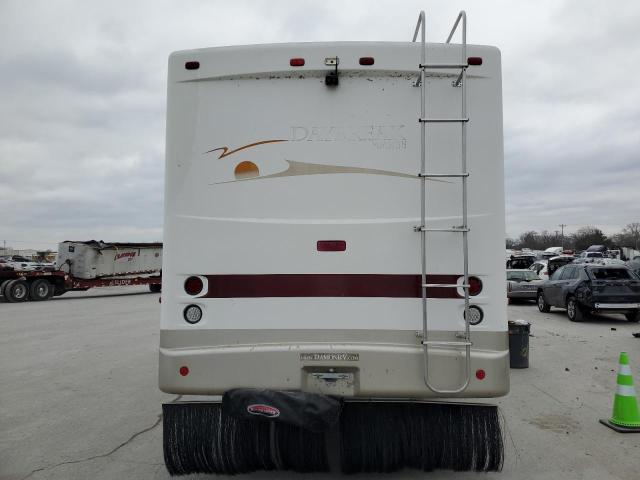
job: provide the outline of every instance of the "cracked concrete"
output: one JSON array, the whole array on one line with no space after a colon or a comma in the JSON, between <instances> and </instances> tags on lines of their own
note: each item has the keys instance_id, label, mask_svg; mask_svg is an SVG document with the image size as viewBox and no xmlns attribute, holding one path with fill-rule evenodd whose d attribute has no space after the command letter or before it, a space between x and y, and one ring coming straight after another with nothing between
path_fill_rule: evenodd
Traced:
<instances>
[{"instance_id":1,"label":"cracked concrete","mask_svg":"<svg viewBox=\"0 0 640 480\"><path fill-rule=\"evenodd\" d=\"M79 292L47 302L20 304L0 304L0 437L0 480L144 479L168 479L162 455L161 403L178 399L157 391L158 294L146 294L144 288L133 287ZM506 424L507 457L504 473L482 475L482 479L635 479L640 451L640 435L619 435L597 423L598 418L609 416L614 389L617 355L625 349L629 352L637 384L640 380L640 341L630 335L639 328L614 317L598 317L577 325L568 321L563 311L540 314L534 305L518 304L509 306L510 319L523 318L532 321L531 368L512 371L512 393L498 402ZM246 476L252 480L297 477L301 479L329 479L329 475L299 475L270 472ZM479 479L473 473L431 472L429 479ZM385 479L426 478L421 472L405 471L394 475L364 476Z\"/></svg>"}]
</instances>

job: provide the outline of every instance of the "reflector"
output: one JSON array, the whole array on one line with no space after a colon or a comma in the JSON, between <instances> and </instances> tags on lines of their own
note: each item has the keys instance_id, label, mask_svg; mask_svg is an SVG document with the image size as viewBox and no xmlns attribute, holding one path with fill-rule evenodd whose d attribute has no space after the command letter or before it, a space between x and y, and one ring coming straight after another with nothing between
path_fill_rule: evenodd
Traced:
<instances>
[{"instance_id":1,"label":"reflector","mask_svg":"<svg viewBox=\"0 0 640 480\"><path fill-rule=\"evenodd\" d=\"M323 252L330 251L346 251L346 241L342 240L325 240L323 241L317 241L317 251Z\"/></svg>"},{"instance_id":2,"label":"reflector","mask_svg":"<svg viewBox=\"0 0 640 480\"><path fill-rule=\"evenodd\" d=\"M359 64L362 65L373 65L374 63L374 58L372 57L361 57L359 60Z\"/></svg>"},{"instance_id":3,"label":"reflector","mask_svg":"<svg viewBox=\"0 0 640 480\"><path fill-rule=\"evenodd\" d=\"M304 66L305 64L305 59L303 58L291 58L290 61L290 66L296 66L294 67L300 66Z\"/></svg>"},{"instance_id":4,"label":"reflector","mask_svg":"<svg viewBox=\"0 0 640 480\"><path fill-rule=\"evenodd\" d=\"M468 57L467 61L469 66L470 65L478 66L482 65L483 61L481 57Z\"/></svg>"},{"instance_id":5,"label":"reflector","mask_svg":"<svg viewBox=\"0 0 640 480\"><path fill-rule=\"evenodd\" d=\"M194 70L199 69L199 68L200 65L198 61L189 61L185 63L185 69L190 70Z\"/></svg>"}]
</instances>

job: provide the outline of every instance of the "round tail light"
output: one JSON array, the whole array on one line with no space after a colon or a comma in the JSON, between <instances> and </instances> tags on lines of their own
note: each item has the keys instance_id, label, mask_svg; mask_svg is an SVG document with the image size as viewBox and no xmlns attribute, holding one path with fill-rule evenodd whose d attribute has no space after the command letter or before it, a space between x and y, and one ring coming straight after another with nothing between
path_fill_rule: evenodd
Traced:
<instances>
[{"instance_id":1,"label":"round tail light","mask_svg":"<svg viewBox=\"0 0 640 480\"><path fill-rule=\"evenodd\" d=\"M470 276L469 279L469 295L471 296L475 296L481 293L483 286L482 282L479 278L474 276Z\"/></svg>"},{"instance_id":2,"label":"round tail light","mask_svg":"<svg viewBox=\"0 0 640 480\"><path fill-rule=\"evenodd\" d=\"M483 319L484 314L481 308L475 305L471 305L468 309L469 315L469 325L477 325L481 323ZM466 320L466 311L463 315Z\"/></svg>"},{"instance_id":3,"label":"round tail light","mask_svg":"<svg viewBox=\"0 0 640 480\"><path fill-rule=\"evenodd\" d=\"M201 320L202 316L202 311L200 307L196 305L189 305L184 309L183 314L185 321L191 324L196 324Z\"/></svg>"},{"instance_id":4,"label":"round tail light","mask_svg":"<svg viewBox=\"0 0 640 480\"><path fill-rule=\"evenodd\" d=\"M193 296L197 295L202 292L203 288L203 284L202 279L196 276L192 276L187 278L184 284L184 288L186 293Z\"/></svg>"}]
</instances>

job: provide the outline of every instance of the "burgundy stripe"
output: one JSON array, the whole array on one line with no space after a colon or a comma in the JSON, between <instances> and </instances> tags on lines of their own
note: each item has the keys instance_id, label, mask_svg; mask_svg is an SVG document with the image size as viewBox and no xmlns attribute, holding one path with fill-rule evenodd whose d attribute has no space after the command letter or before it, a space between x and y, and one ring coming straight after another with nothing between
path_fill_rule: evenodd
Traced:
<instances>
[{"instance_id":1,"label":"burgundy stripe","mask_svg":"<svg viewBox=\"0 0 640 480\"><path fill-rule=\"evenodd\" d=\"M208 282L208 292L201 298L246 298L269 297L380 297L403 298L421 298L421 275L367 274L271 274L269 275L206 275ZM427 297L432 298L461 298L455 287L436 288L427 288ZM461 275L427 275L427 283L455 284Z\"/></svg>"}]
</instances>

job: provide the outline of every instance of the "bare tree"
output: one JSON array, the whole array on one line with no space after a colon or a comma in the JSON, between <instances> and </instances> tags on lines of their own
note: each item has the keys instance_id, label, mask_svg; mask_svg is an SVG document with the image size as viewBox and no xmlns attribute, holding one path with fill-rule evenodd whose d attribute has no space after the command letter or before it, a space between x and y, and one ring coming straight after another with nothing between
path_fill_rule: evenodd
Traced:
<instances>
[{"instance_id":1,"label":"bare tree","mask_svg":"<svg viewBox=\"0 0 640 480\"><path fill-rule=\"evenodd\" d=\"M636 250L639 248L640 240L640 222L633 222L628 224L623 228L622 233L626 241L633 245Z\"/></svg>"},{"instance_id":2,"label":"bare tree","mask_svg":"<svg viewBox=\"0 0 640 480\"><path fill-rule=\"evenodd\" d=\"M592 245L602 245L609 246L610 242L604 233L598 228L590 226L585 226L576 231L573 236L574 245L576 250L584 250Z\"/></svg>"}]
</instances>

